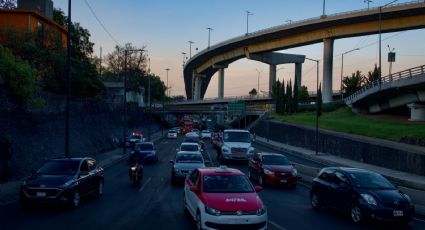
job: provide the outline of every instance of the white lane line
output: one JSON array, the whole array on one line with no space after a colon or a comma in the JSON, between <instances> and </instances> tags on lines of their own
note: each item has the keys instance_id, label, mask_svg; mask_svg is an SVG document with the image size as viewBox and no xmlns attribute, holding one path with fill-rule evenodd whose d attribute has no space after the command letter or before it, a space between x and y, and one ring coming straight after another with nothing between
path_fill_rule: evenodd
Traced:
<instances>
[{"instance_id":1,"label":"white lane line","mask_svg":"<svg viewBox=\"0 0 425 230\"><path fill-rule=\"evenodd\" d=\"M416 218L412 218L413 220L425 223L425 220Z\"/></svg>"},{"instance_id":2,"label":"white lane line","mask_svg":"<svg viewBox=\"0 0 425 230\"><path fill-rule=\"evenodd\" d=\"M274 222L269 220L268 223L280 230L287 230L287 229L281 226Z\"/></svg>"},{"instance_id":3,"label":"white lane line","mask_svg":"<svg viewBox=\"0 0 425 230\"><path fill-rule=\"evenodd\" d=\"M142 192L146 186L151 180L150 176L143 185L138 191L138 192Z\"/></svg>"}]
</instances>

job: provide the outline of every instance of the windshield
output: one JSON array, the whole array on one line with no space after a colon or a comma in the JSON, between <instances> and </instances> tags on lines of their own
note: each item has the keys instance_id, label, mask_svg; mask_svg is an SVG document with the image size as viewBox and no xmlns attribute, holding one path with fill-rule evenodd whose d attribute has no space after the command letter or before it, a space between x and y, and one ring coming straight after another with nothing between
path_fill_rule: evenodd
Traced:
<instances>
[{"instance_id":1,"label":"windshield","mask_svg":"<svg viewBox=\"0 0 425 230\"><path fill-rule=\"evenodd\" d=\"M144 143L142 144L138 144L136 148L140 151L149 151L153 150L153 146L152 144Z\"/></svg>"},{"instance_id":2,"label":"windshield","mask_svg":"<svg viewBox=\"0 0 425 230\"><path fill-rule=\"evenodd\" d=\"M250 134L247 132L225 132L224 135L224 141L227 142L242 142L249 143L251 142L250 138Z\"/></svg>"},{"instance_id":3,"label":"windshield","mask_svg":"<svg viewBox=\"0 0 425 230\"><path fill-rule=\"evenodd\" d=\"M377 173L369 172L350 172L350 176L352 181L353 181L354 186L358 188L369 189L395 189L395 188L386 178L381 175Z\"/></svg>"},{"instance_id":4,"label":"windshield","mask_svg":"<svg viewBox=\"0 0 425 230\"><path fill-rule=\"evenodd\" d=\"M277 155L266 155L262 156L263 165L290 165L290 164L286 157Z\"/></svg>"},{"instance_id":5,"label":"windshield","mask_svg":"<svg viewBox=\"0 0 425 230\"><path fill-rule=\"evenodd\" d=\"M180 150L183 151L198 151L199 149L200 148L196 145L182 145Z\"/></svg>"},{"instance_id":6,"label":"windshield","mask_svg":"<svg viewBox=\"0 0 425 230\"><path fill-rule=\"evenodd\" d=\"M250 193L255 191L245 175L207 175L203 177L203 191L206 193Z\"/></svg>"},{"instance_id":7,"label":"windshield","mask_svg":"<svg viewBox=\"0 0 425 230\"><path fill-rule=\"evenodd\" d=\"M76 160L54 160L46 162L37 172L38 174L57 175L74 175L78 170L79 164L80 162Z\"/></svg>"},{"instance_id":8,"label":"windshield","mask_svg":"<svg viewBox=\"0 0 425 230\"><path fill-rule=\"evenodd\" d=\"M203 163L203 160L201 155L199 154L191 154L187 153L189 154L178 154L176 157L176 163Z\"/></svg>"}]
</instances>

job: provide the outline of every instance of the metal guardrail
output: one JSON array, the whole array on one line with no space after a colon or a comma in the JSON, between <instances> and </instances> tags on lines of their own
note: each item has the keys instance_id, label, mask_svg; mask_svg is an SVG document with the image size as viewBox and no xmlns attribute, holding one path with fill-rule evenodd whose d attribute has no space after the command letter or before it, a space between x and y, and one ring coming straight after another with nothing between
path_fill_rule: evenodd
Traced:
<instances>
[{"instance_id":1,"label":"metal guardrail","mask_svg":"<svg viewBox=\"0 0 425 230\"><path fill-rule=\"evenodd\" d=\"M382 84L387 84L395 81L399 81L407 78L411 78L417 75L424 74L425 74L425 65L420 66L416 67L406 70L402 71L383 77L379 80L376 80L369 84L363 87L362 88L346 98L344 100L346 104L351 104L355 101L357 101L358 97L359 97L368 91L372 89L381 88Z\"/></svg>"}]
</instances>

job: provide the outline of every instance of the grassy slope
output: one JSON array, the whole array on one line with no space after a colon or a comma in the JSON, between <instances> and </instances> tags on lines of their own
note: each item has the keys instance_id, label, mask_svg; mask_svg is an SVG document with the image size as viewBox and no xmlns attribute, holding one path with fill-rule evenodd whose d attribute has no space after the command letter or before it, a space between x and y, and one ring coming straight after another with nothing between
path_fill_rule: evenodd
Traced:
<instances>
[{"instance_id":1,"label":"grassy slope","mask_svg":"<svg viewBox=\"0 0 425 230\"><path fill-rule=\"evenodd\" d=\"M322 115L319 119L319 127L322 128L337 131L351 133L366 136L392 140L397 140L404 136L414 137L420 139L425 139L425 123L412 123L397 121L382 120L365 116L356 114L346 107L347 108L342 108L332 112L322 114ZM296 124L315 125L315 112L306 112L304 113L300 113L293 115L287 115L283 116L274 114L272 116L274 119Z\"/></svg>"}]
</instances>

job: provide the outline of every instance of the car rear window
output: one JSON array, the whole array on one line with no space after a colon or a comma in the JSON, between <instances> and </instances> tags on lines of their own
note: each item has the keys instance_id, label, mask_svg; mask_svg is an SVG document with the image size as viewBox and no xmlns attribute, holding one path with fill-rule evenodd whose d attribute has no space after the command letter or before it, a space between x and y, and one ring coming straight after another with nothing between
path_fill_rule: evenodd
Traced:
<instances>
[{"instance_id":1,"label":"car rear window","mask_svg":"<svg viewBox=\"0 0 425 230\"><path fill-rule=\"evenodd\" d=\"M136 150L137 149L141 151L146 151L153 150L153 145L151 144L142 143L144 144L139 144L136 146Z\"/></svg>"},{"instance_id":2,"label":"car rear window","mask_svg":"<svg viewBox=\"0 0 425 230\"><path fill-rule=\"evenodd\" d=\"M200 154L178 154L176 157L176 163L201 163L203 162L202 157Z\"/></svg>"},{"instance_id":3,"label":"car rear window","mask_svg":"<svg viewBox=\"0 0 425 230\"><path fill-rule=\"evenodd\" d=\"M285 156L273 155L266 155L262 156L263 165L291 165Z\"/></svg>"},{"instance_id":4,"label":"car rear window","mask_svg":"<svg viewBox=\"0 0 425 230\"><path fill-rule=\"evenodd\" d=\"M203 178L203 191L206 193L250 193L255 191L246 176L242 175L205 175Z\"/></svg>"},{"instance_id":5,"label":"car rear window","mask_svg":"<svg viewBox=\"0 0 425 230\"><path fill-rule=\"evenodd\" d=\"M200 148L196 145L182 145L181 147L181 151L198 151L199 149Z\"/></svg>"}]
</instances>

